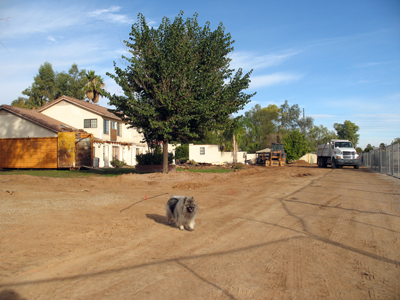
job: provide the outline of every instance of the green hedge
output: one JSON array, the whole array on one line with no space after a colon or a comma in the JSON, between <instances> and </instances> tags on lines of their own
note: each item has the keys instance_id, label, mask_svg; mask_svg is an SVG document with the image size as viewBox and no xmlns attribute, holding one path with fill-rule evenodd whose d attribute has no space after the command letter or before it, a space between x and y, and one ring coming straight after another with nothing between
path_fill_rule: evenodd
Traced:
<instances>
[{"instance_id":1,"label":"green hedge","mask_svg":"<svg viewBox=\"0 0 400 300\"><path fill-rule=\"evenodd\" d=\"M154 153L156 154L150 153L145 153L147 154L142 154L136 155L136 159L138 164L141 165L162 165L163 163L163 154L161 153ZM174 158L173 154L172 153L168 153L168 164L171 164Z\"/></svg>"}]
</instances>

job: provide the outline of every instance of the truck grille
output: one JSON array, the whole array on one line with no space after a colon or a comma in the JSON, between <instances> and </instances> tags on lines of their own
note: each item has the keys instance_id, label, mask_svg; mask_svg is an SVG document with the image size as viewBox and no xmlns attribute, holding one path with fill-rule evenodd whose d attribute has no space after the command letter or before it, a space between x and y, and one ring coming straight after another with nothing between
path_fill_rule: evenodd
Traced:
<instances>
[{"instance_id":1,"label":"truck grille","mask_svg":"<svg viewBox=\"0 0 400 300\"><path fill-rule=\"evenodd\" d=\"M354 159L355 157L356 152L348 151L344 151L343 154L343 158L348 159Z\"/></svg>"}]
</instances>

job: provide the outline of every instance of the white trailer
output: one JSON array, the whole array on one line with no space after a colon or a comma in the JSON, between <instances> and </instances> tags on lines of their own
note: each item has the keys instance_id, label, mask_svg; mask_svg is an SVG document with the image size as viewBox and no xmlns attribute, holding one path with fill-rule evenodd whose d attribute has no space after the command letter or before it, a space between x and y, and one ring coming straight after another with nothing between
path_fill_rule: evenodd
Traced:
<instances>
[{"instance_id":1,"label":"white trailer","mask_svg":"<svg viewBox=\"0 0 400 300\"><path fill-rule=\"evenodd\" d=\"M358 169L360 165L360 160L359 156L353 146L352 142L346 140L332 139L331 141L325 144L319 145L317 149L317 163L319 167L326 168L328 164L333 168L341 168L344 166L354 166L355 169Z\"/></svg>"}]
</instances>

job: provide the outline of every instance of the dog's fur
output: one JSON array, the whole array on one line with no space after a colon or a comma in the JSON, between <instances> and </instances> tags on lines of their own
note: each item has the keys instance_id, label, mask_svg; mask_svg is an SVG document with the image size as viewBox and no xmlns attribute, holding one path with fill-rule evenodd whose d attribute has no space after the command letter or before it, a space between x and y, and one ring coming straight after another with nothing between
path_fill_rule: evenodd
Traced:
<instances>
[{"instance_id":1,"label":"dog's fur","mask_svg":"<svg viewBox=\"0 0 400 300\"><path fill-rule=\"evenodd\" d=\"M166 205L166 215L168 223L171 224L173 219L176 226L181 230L194 230L195 224L195 219L198 209L197 204L193 197L179 196L171 196Z\"/></svg>"}]
</instances>

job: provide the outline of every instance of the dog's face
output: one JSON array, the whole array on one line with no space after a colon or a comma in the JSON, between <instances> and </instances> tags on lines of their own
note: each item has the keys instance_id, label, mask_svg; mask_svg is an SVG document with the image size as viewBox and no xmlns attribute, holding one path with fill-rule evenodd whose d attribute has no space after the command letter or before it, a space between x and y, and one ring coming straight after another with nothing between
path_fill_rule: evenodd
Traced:
<instances>
[{"instance_id":1,"label":"dog's face","mask_svg":"<svg viewBox=\"0 0 400 300\"><path fill-rule=\"evenodd\" d=\"M197 205L193 197L187 197L185 200L185 206L188 213L194 213L196 211L197 207Z\"/></svg>"}]
</instances>

